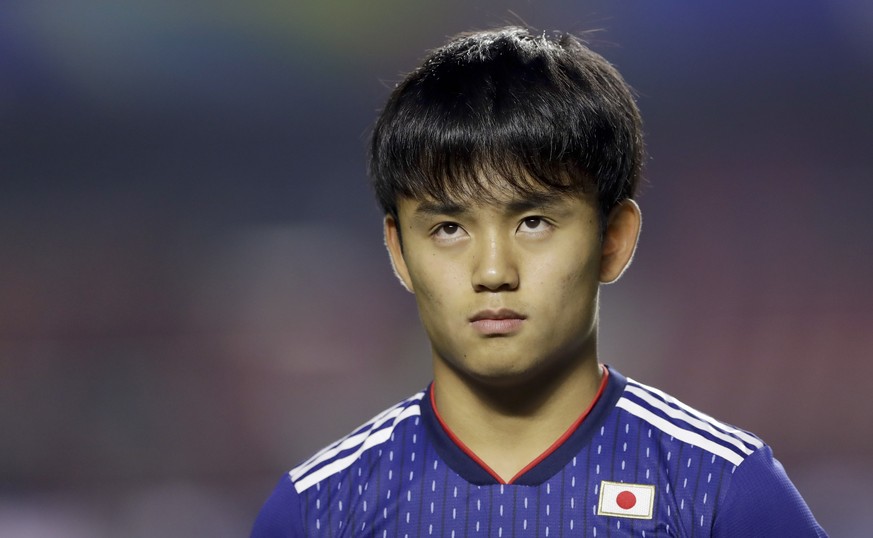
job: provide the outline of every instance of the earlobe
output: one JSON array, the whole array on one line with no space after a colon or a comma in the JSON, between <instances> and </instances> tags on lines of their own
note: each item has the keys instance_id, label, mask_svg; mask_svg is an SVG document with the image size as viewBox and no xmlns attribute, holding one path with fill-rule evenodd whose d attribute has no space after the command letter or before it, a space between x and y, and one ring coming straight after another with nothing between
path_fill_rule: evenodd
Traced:
<instances>
[{"instance_id":1,"label":"earlobe","mask_svg":"<svg viewBox=\"0 0 873 538\"><path fill-rule=\"evenodd\" d=\"M600 277L601 282L607 284L617 281L631 263L637 244L641 227L641 213L639 207L633 199L626 199L614 208L609 215L602 245Z\"/></svg>"},{"instance_id":2,"label":"earlobe","mask_svg":"<svg viewBox=\"0 0 873 538\"><path fill-rule=\"evenodd\" d=\"M389 254L389 258L395 275L406 290L414 294L414 290L405 261L403 254L399 228L399 223L392 216L387 215L384 220L384 241Z\"/></svg>"}]
</instances>

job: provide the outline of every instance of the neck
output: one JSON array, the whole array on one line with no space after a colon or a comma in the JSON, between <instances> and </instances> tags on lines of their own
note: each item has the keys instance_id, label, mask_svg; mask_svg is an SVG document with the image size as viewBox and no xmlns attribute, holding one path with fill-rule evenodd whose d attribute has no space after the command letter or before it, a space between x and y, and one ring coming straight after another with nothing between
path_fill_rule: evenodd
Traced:
<instances>
[{"instance_id":1,"label":"neck","mask_svg":"<svg viewBox=\"0 0 873 538\"><path fill-rule=\"evenodd\" d=\"M595 357L549 375L543 375L522 382L494 384L464 376L435 360L434 392L435 404L442 422L460 442L488 467L502 482L508 482L545 452L573 426L599 393L603 373Z\"/></svg>"}]
</instances>

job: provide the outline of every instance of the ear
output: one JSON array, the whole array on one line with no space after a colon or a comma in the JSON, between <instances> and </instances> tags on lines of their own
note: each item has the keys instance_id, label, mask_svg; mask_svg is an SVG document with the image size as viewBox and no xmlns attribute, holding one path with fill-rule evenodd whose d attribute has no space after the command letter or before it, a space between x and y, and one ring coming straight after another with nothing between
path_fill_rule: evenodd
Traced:
<instances>
[{"instance_id":1,"label":"ear","mask_svg":"<svg viewBox=\"0 0 873 538\"><path fill-rule=\"evenodd\" d=\"M614 282L619 279L630 263L636 248L641 227L641 213L639 207L633 199L626 199L612 210L608 218L601 249L601 258L600 281L606 284Z\"/></svg>"},{"instance_id":2,"label":"ear","mask_svg":"<svg viewBox=\"0 0 873 538\"><path fill-rule=\"evenodd\" d=\"M384 222L384 239L389 255L393 270L401 284L409 292L414 293L414 290L407 266L403 254L400 236L400 232L398 228L399 224L392 216L386 215Z\"/></svg>"}]
</instances>

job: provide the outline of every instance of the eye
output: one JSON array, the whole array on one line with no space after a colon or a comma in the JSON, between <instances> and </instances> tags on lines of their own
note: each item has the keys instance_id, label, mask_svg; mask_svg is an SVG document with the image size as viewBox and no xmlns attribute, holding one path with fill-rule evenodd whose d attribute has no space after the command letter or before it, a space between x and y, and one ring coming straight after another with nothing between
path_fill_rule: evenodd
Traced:
<instances>
[{"instance_id":1,"label":"eye","mask_svg":"<svg viewBox=\"0 0 873 538\"><path fill-rule=\"evenodd\" d=\"M542 217L536 216L531 216L523 219L519 226L518 231L523 232L530 233L543 232L548 231L551 227L550 223Z\"/></svg>"},{"instance_id":2,"label":"eye","mask_svg":"<svg viewBox=\"0 0 873 538\"><path fill-rule=\"evenodd\" d=\"M457 233L459 229L459 225L452 223L444 223L439 226L436 231L439 233L446 235L453 235Z\"/></svg>"},{"instance_id":3,"label":"eye","mask_svg":"<svg viewBox=\"0 0 873 538\"><path fill-rule=\"evenodd\" d=\"M437 225L431 233L432 236L438 240L449 241L463 237L464 231L459 224L451 222L447 222Z\"/></svg>"}]
</instances>

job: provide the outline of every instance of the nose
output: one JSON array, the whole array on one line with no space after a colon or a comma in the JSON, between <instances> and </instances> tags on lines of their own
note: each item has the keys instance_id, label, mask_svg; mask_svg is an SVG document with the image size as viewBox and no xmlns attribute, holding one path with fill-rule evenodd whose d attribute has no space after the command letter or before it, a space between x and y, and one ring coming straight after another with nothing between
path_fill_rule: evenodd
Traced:
<instances>
[{"instance_id":1,"label":"nose","mask_svg":"<svg viewBox=\"0 0 873 538\"><path fill-rule=\"evenodd\" d=\"M510 241L499 238L495 235L484 239L476 250L472 273L472 283L474 290L478 292L487 291L493 292L500 291L508 291L516 289L519 284L519 273L512 247Z\"/></svg>"}]
</instances>

